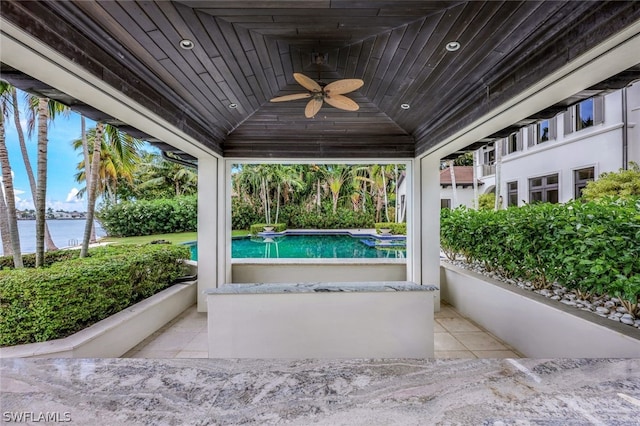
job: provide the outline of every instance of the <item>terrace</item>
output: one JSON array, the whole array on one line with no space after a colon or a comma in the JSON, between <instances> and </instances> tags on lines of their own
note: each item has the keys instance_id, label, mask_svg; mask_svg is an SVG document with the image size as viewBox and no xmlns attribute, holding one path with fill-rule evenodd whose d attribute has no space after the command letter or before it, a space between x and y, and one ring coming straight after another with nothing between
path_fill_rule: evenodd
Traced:
<instances>
[{"instance_id":1,"label":"terrace","mask_svg":"<svg viewBox=\"0 0 640 426\"><path fill-rule=\"evenodd\" d=\"M2 78L24 90L61 101L81 113L153 143L175 160L197 164L199 177L198 270L197 312L207 312L206 292L240 280L230 255L230 178L232 165L244 162L332 162L405 163L407 167L407 260L402 266L402 280L424 285L442 285L439 253L439 163L511 133L515 125L547 118L584 98L624 86L638 78L640 59L640 8L635 1L580 2L388 1L315 0L309 1L164 1L28 2L2 1L0 52ZM217 360L6 360L1 361L3 411L70 411L74 421L95 424L133 424L143 419L157 423L319 422L324 424L389 422L412 423L436 422L469 424L531 421L632 424L638 415L638 360L386 360L233 361ZM270 103L270 99L302 92L293 73L303 73L324 83L342 79L363 79L364 85L347 96L361 107L356 112L324 107L312 118L305 118L305 101ZM359 276L368 268L347 264L313 269L313 281L336 281L334 274ZM310 279L310 265L295 265L295 272ZM435 309L446 313L436 292ZM271 275L273 282L287 282L286 277Z\"/></svg>"}]
</instances>

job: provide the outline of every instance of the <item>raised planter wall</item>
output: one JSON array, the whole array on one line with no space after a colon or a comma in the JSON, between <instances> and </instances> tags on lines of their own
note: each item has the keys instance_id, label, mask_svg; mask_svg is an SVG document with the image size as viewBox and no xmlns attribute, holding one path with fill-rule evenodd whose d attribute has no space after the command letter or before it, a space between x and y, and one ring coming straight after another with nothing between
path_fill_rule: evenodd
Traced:
<instances>
[{"instance_id":1,"label":"raised planter wall","mask_svg":"<svg viewBox=\"0 0 640 426\"><path fill-rule=\"evenodd\" d=\"M441 297L450 304L463 315L469 318L511 346L526 357L537 358L640 358L640 330L568 306L535 293L488 278L476 273L442 262L441 267Z\"/></svg>"},{"instance_id":2,"label":"raised planter wall","mask_svg":"<svg viewBox=\"0 0 640 426\"><path fill-rule=\"evenodd\" d=\"M193 281L174 285L144 300L79 332L65 338L40 343L36 343L0 348L0 358L103 358L120 357L147 337L162 327L196 302L197 284Z\"/></svg>"}]
</instances>

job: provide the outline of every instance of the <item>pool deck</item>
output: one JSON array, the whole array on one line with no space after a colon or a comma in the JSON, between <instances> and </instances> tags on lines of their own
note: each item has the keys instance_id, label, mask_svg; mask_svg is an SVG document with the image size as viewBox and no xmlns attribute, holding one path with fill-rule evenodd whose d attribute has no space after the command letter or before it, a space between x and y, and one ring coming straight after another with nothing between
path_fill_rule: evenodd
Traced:
<instances>
[{"instance_id":1,"label":"pool deck","mask_svg":"<svg viewBox=\"0 0 640 426\"><path fill-rule=\"evenodd\" d=\"M461 315L449 305L443 303L440 311L435 313L434 332L434 338L435 358L441 359L452 358L465 358L469 359L484 358L518 358L522 357L515 350L470 320ZM165 326L126 353L122 358L208 358L207 313L198 313L194 305Z\"/></svg>"}]
</instances>

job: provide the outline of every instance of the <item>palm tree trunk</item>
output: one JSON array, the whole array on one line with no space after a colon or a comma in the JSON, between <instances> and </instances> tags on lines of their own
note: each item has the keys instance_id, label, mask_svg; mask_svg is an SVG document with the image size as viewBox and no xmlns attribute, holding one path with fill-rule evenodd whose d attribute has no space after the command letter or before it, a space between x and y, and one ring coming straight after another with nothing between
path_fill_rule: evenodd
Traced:
<instances>
[{"instance_id":1,"label":"palm tree trunk","mask_svg":"<svg viewBox=\"0 0 640 426\"><path fill-rule=\"evenodd\" d=\"M33 199L35 200L37 191L37 187L33 171L26 146L25 138L20 119L20 113L18 107L17 91L13 87L11 91L13 106L14 104L13 113L13 118L17 133L23 160L27 174ZM44 237L47 250L54 251L58 249L51 237L48 226L45 221Z\"/></svg>"},{"instance_id":2,"label":"palm tree trunk","mask_svg":"<svg viewBox=\"0 0 640 426\"><path fill-rule=\"evenodd\" d=\"M382 166L381 172L382 172L383 187L384 205L386 222L390 222L388 211L388 195L387 190L386 173L385 166Z\"/></svg>"},{"instance_id":3,"label":"palm tree trunk","mask_svg":"<svg viewBox=\"0 0 640 426\"><path fill-rule=\"evenodd\" d=\"M37 190L35 196L36 222L36 267L40 267L44 265L44 257L45 245L44 238L46 206L47 163L48 127L49 110L48 105L49 100L45 98L40 98L38 105L38 140L37 144L38 148L37 159Z\"/></svg>"},{"instance_id":4,"label":"palm tree trunk","mask_svg":"<svg viewBox=\"0 0 640 426\"><path fill-rule=\"evenodd\" d=\"M11 243L11 239L9 226L8 217L7 207L4 195L4 191L2 185L0 185L0 238L2 241L3 256L8 256L13 254Z\"/></svg>"},{"instance_id":5,"label":"palm tree trunk","mask_svg":"<svg viewBox=\"0 0 640 426\"><path fill-rule=\"evenodd\" d=\"M86 257L88 253L89 244L94 220L98 177L100 164L101 145L103 136L104 124L99 121L96 125L95 134L93 144L93 155L90 170L90 184L88 187L87 216L80 257Z\"/></svg>"},{"instance_id":6,"label":"palm tree trunk","mask_svg":"<svg viewBox=\"0 0 640 426\"><path fill-rule=\"evenodd\" d=\"M277 190L277 194L276 207L275 222L273 223L278 223L279 216L280 202L280 185L278 185Z\"/></svg>"},{"instance_id":7,"label":"palm tree trunk","mask_svg":"<svg viewBox=\"0 0 640 426\"><path fill-rule=\"evenodd\" d=\"M16 269L23 268L23 264L20 243L15 202L15 196L8 153L5 142L4 117L4 111L0 110L0 167L2 170L2 181L5 190L7 206L7 213L9 225L9 229L11 240L11 245L14 256L13 255L14 266Z\"/></svg>"},{"instance_id":8,"label":"palm tree trunk","mask_svg":"<svg viewBox=\"0 0 640 426\"><path fill-rule=\"evenodd\" d=\"M85 184L88 190L91 180L91 163L89 154L87 138L85 117L81 115L81 133L82 143L83 155L85 170ZM91 232L89 242L94 242L97 240L95 232L95 227L92 222Z\"/></svg>"}]
</instances>

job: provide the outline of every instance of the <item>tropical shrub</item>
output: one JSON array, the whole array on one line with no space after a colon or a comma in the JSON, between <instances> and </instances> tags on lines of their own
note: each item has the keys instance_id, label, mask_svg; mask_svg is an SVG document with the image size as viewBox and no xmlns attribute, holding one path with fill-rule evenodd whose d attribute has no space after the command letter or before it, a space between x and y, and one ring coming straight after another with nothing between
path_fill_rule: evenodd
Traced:
<instances>
[{"instance_id":1,"label":"tropical shrub","mask_svg":"<svg viewBox=\"0 0 640 426\"><path fill-rule=\"evenodd\" d=\"M640 292L640 198L618 199L605 199L594 202L573 201L564 205L544 203L510 208L499 211L477 211L463 208L441 211L441 246L448 258L455 258L457 254L465 256L468 261L481 260L487 268L497 270L508 276L530 280L538 288L548 287L554 282L576 291L583 297L591 295L608 295L618 297L632 315L637 313Z\"/></svg>"},{"instance_id":2,"label":"tropical shrub","mask_svg":"<svg viewBox=\"0 0 640 426\"><path fill-rule=\"evenodd\" d=\"M251 225L264 220L264 217L255 206L245 202L243 202L236 197L232 197L232 204L231 217L232 229L237 230L244 230L249 229Z\"/></svg>"},{"instance_id":3,"label":"tropical shrub","mask_svg":"<svg viewBox=\"0 0 640 426\"><path fill-rule=\"evenodd\" d=\"M181 260L189 258L189 250L186 246L156 245L139 246L126 245L102 247L90 249L90 257L59 261L44 268L0 271L0 345L4 346L44 341L65 337L78 331L168 287L178 277L188 274Z\"/></svg>"},{"instance_id":4,"label":"tropical shrub","mask_svg":"<svg viewBox=\"0 0 640 426\"><path fill-rule=\"evenodd\" d=\"M495 207L495 193L489 193L485 194L482 194L478 196L478 209L483 210L493 210Z\"/></svg>"},{"instance_id":5,"label":"tropical shrub","mask_svg":"<svg viewBox=\"0 0 640 426\"><path fill-rule=\"evenodd\" d=\"M586 200L594 200L606 197L613 197L622 198L640 196L640 168L637 163L630 162L627 170L621 169L617 172L605 172L601 174L597 180L589 182L582 192L582 198Z\"/></svg>"},{"instance_id":6,"label":"tropical shrub","mask_svg":"<svg viewBox=\"0 0 640 426\"><path fill-rule=\"evenodd\" d=\"M116 204L110 204L102 207L98 214L99 220L109 236L123 237L194 231L197 231L197 196L186 196L167 199L129 201Z\"/></svg>"}]
</instances>

